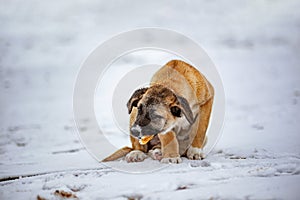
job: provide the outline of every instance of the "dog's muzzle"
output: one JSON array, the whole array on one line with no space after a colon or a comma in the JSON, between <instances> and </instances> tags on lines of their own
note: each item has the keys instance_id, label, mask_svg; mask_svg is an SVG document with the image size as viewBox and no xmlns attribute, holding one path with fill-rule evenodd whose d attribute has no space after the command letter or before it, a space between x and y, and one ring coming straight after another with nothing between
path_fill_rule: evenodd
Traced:
<instances>
[{"instance_id":1,"label":"dog's muzzle","mask_svg":"<svg viewBox=\"0 0 300 200\"><path fill-rule=\"evenodd\" d=\"M132 126L130 130L132 135L135 137L140 139L141 137L141 127L137 125L138 126Z\"/></svg>"},{"instance_id":2,"label":"dog's muzzle","mask_svg":"<svg viewBox=\"0 0 300 200\"><path fill-rule=\"evenodd\" d=\"M153 135L157 135L155 134L159 133L159 131L154 129L149 126L146 126L142 127L138 125L133 125L130 130L132 135L133 136L139 139L143 136Z\"/></svg>"}]
</instances>

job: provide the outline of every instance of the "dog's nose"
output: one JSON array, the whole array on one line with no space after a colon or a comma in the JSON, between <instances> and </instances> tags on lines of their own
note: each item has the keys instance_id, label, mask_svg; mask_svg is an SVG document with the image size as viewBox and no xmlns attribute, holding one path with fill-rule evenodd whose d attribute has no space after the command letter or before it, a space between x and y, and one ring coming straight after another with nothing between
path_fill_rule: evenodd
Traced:
<instances>
[{"instance_id":1,"label":"dog's nose","mask_svg":"<svg viewBox=\"0 0 300 200\"><path fill-rule=\"evenodd\" d=\"M139 131L135 130L136 129L131 129L131 134L134 136L138 136L139 135Z\"/></svg>"},{"instance_id":2,"label":"dog's nose","mask_svg":"<svg viewBox=\"0 0 300 200\"><path fill-rule=\"evenodd\" d=\"M132 135L136 137L140 137L141 128L138 126L133 126L130 130Z\"/></svg>"}]
</instances>

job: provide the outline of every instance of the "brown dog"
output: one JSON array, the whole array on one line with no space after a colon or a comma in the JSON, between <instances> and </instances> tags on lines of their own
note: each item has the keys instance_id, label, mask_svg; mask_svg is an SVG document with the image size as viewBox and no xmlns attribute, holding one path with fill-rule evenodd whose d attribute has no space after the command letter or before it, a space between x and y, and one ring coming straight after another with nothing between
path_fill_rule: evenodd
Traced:
<instances>
[{"instance_id":1,"label":"brown dog","mask_svg":"<svg viewBox=\"0 0 300 200\"><path fill-rule=\"evenodd\" d=\"M181 163L181 156L186 156L190 159L203 159L202 150L206 142L206 132L209 122L213 102L214 92L212 85L207 80L200 72L190 65L180 60L172 60L155 73L151 81L150 87L136 90L128 101L127 105L130 116L130 137L133 148L124 147L102 161L111 161L126 155L127 162L143 161L147 157L146 152L151 157L164 163Z\"/></svg>"}]
</instances>

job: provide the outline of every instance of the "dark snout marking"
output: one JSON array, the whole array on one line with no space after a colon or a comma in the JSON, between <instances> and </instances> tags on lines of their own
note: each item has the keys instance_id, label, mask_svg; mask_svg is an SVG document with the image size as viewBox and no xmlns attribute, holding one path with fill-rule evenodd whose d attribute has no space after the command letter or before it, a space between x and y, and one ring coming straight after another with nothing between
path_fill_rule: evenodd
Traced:
<instances>
[{"instance_id":1,"label":"dark snout marking","mask_svg":"<svg viewBox=\"0 0 300 200\"><path fill-rule=\"evenodd\" d=\"M134 128L130 128L132 129L130 130L132 135L135 137L140 139L141 135L140 131Z\"/></svg>"},{"instance_id":2,"label":"dark snout marking","mask_svg":"<svg viewBox=\"0 0 300 200\"><path fill-rule=\"evenodd\" d=\"M148 125L149 123L150 125L151 120L149 114L150 113L146 111L146 107L145 109L144 106L141 104L138 108L138 112L137 119L136 123L140 126L143 127Z\"/></svg>"}]
</instances>

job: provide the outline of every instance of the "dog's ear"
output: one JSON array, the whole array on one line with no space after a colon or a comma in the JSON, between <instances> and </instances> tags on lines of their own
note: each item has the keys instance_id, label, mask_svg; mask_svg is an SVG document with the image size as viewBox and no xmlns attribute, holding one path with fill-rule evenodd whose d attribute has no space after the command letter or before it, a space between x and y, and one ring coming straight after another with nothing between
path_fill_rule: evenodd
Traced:
<instances>
[{"instance_id":1,"label":"dog's ear","mask_svg":"<svg viewBox=\"0 0 300 200\"><path fill-rule=\"evenodd\" d=\"M133 107L137 107L138 102L139 102L145 93L148 89L149 88L143 88L136 90L132 95L127 103L128 113L130 114L131 112Z\"/></svg>"},{"instance_id":2,"label":"dog's ear","mask_svg":"<svg viewBox=\"0 0 300 200\"><path fill-rule=\"evenodd\" d=\"M174 116L181 117L181 111L183 114L191 125L194 123L196 118L194 120L193 114L188 102L185 98L178 96L177 95L177 99L179 103L179 106L175 106L171 107L171 111Z\"/></svg>"}]
</instances>

